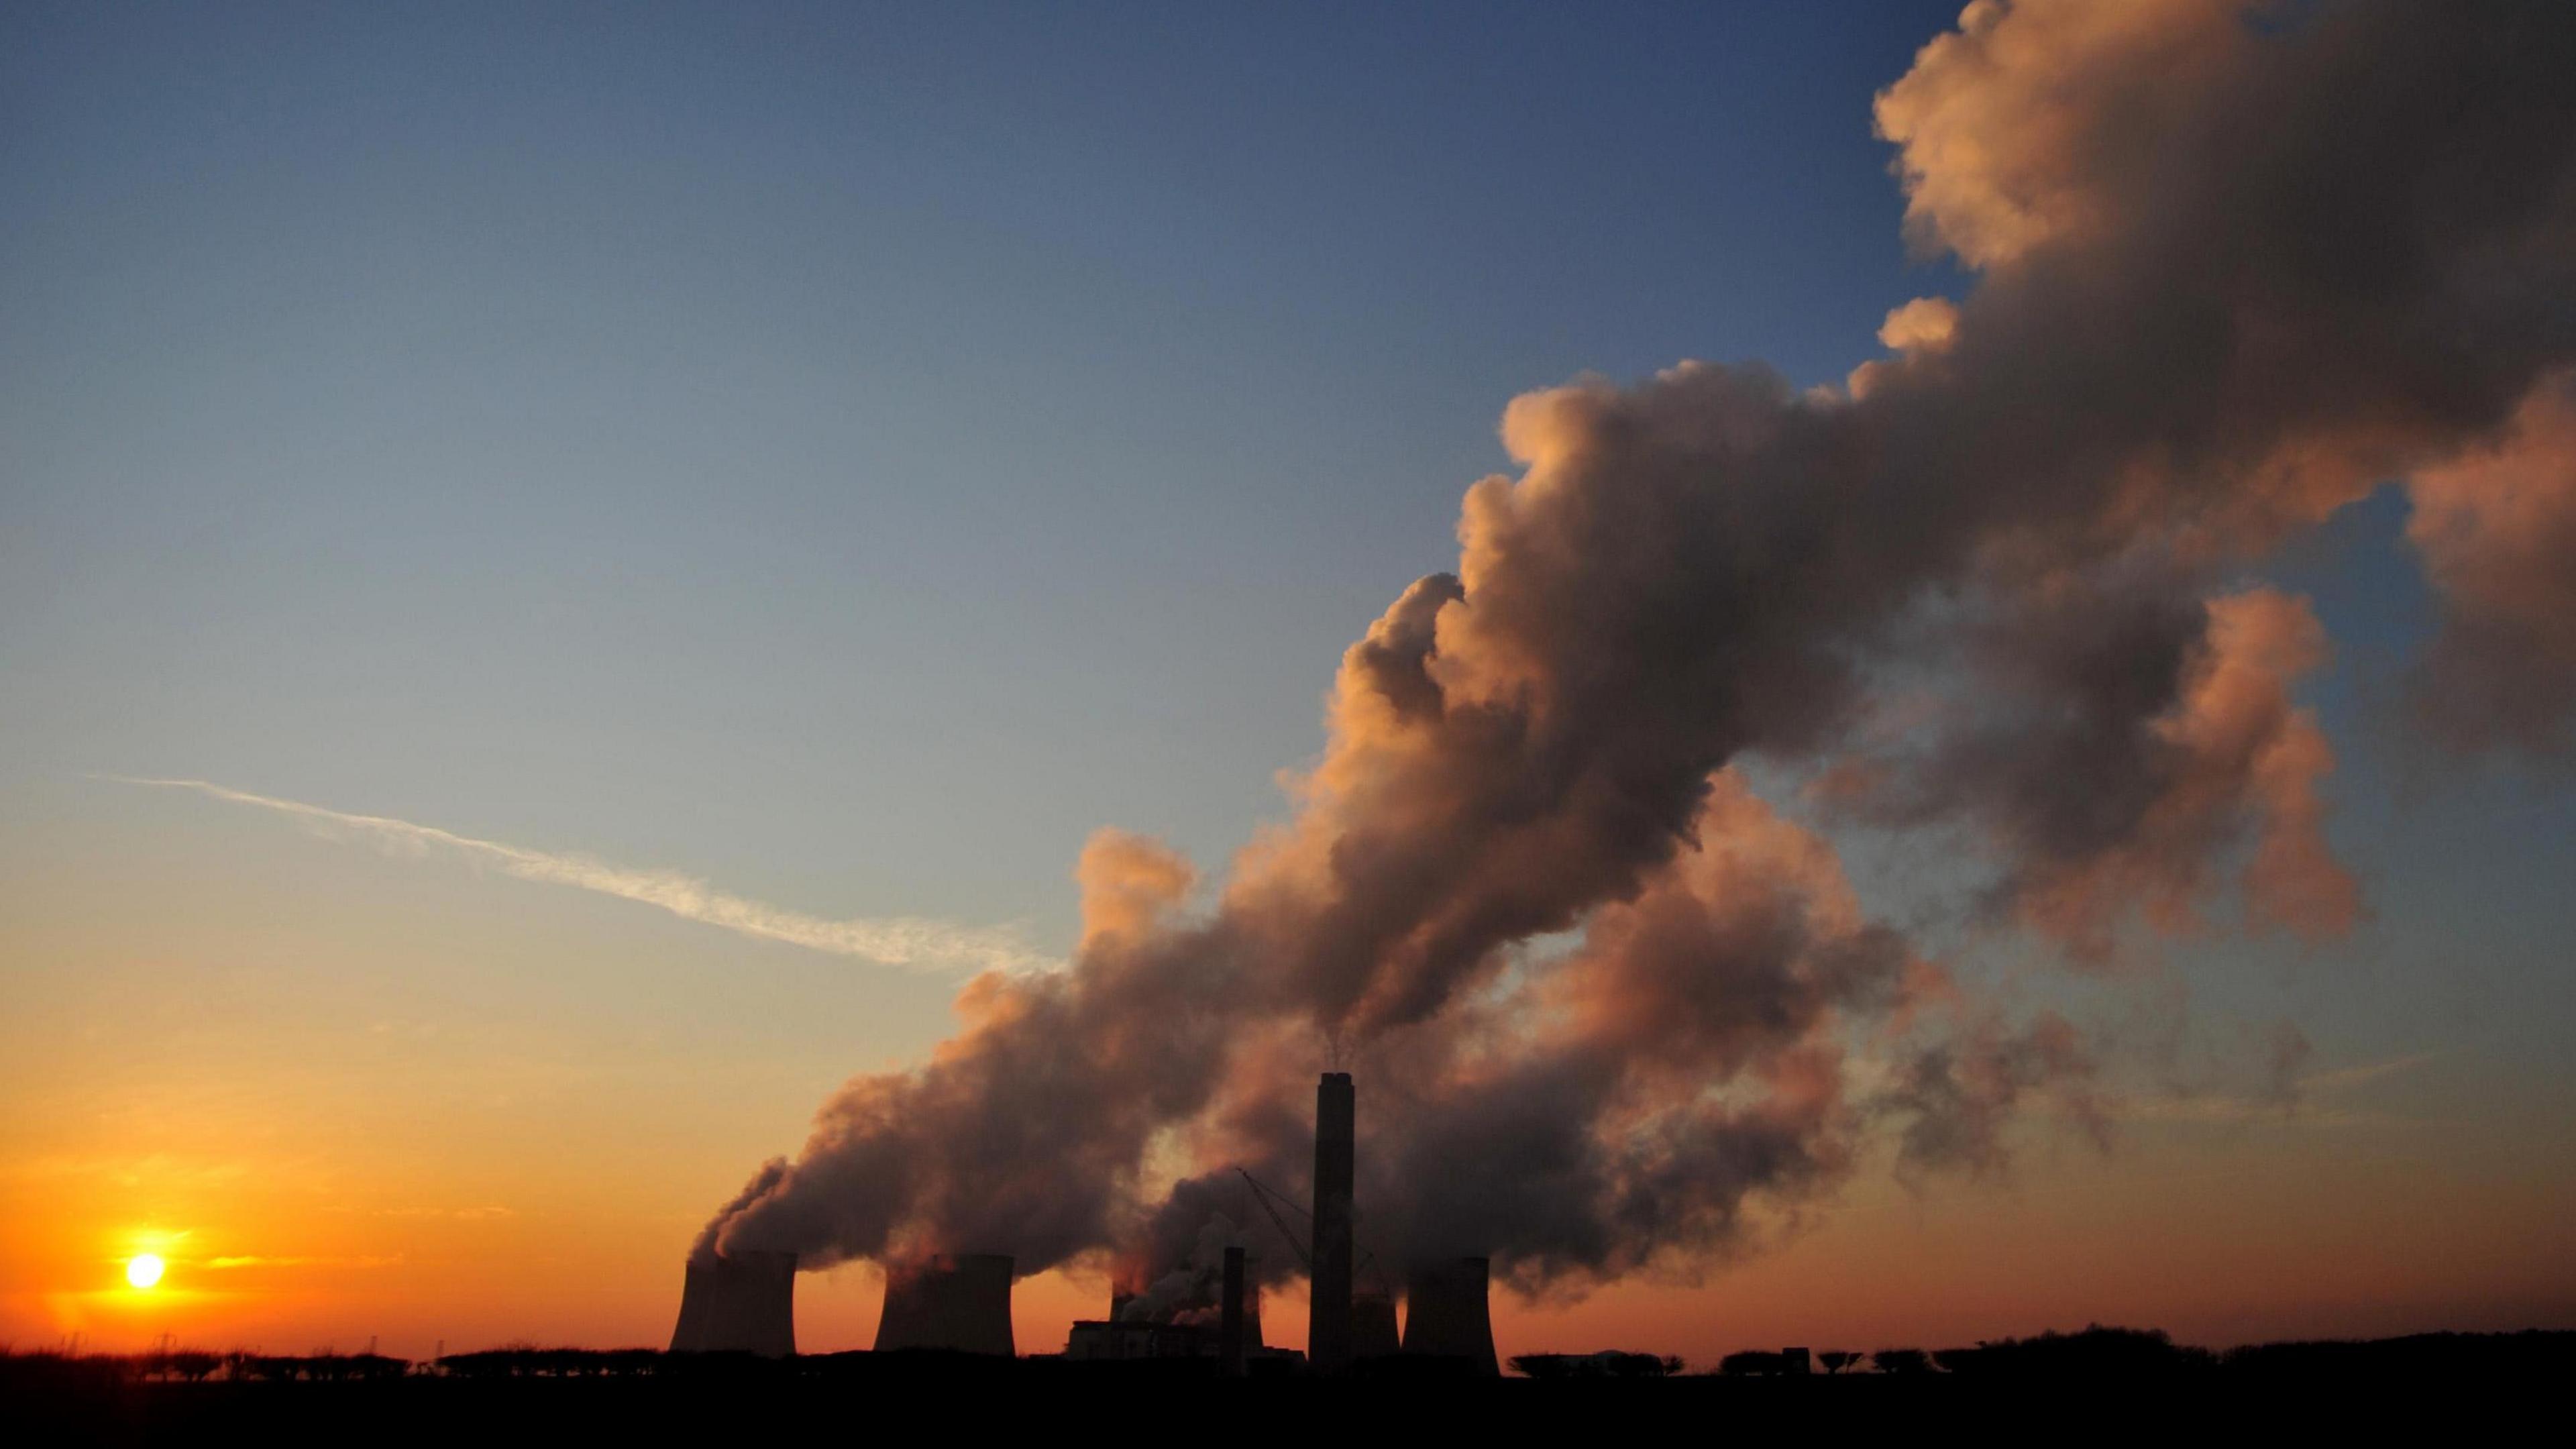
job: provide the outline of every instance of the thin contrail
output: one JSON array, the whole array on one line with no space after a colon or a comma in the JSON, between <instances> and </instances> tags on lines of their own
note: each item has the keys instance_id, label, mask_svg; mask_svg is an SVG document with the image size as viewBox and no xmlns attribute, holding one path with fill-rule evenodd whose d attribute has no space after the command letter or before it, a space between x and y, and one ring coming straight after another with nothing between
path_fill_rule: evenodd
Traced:
<instances>
[{"instance_id":1,"label":"thin contrail","mask_svg":"<svg viewBox=\"0 0 2576 1449\"><path fill-rule=\"evenodd\" d=\"M260 807L317 824L365 833L389 844L448 849L522 879L584 889L657 907L680 917L757 938L904 967L933 968L963 964L1012 971L1042 970L1062 964L1029 948L1014 931L908 917L832 920L784 909L715 889L701 880L668 870L625 868L577 855L532 850L393 818L348 813L305 803L259 795L200 780L101 775L93 778L134 785L191 790L224 801Z\"/></svg>"}]
</instances>

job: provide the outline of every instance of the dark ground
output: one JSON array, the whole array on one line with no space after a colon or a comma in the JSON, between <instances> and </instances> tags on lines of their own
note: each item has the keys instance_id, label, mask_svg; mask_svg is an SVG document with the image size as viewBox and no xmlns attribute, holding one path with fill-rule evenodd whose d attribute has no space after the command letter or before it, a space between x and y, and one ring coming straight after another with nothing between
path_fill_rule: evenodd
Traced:
<instances>
[{"instance_id":1,"label":"dark ground","mask_svg":"<svg viewBox=\"0 0 2576 1449\"><path fill-rule=\"evenodd\" d=\"M666 1443L743 1444L794 1434L853 1444L884 1434L967 1441L998 1433L1171 1440L1213 1433L1259 1443L1297 1434L1322 1447L1392 1434L1427 1435L1444 1449L1453 1436L1602 1435L1700 1442L1757 1434L1847 1436L1926 1432L2065 1441L2314 1439L2328 1432L2463 1442L2563 1436L2576 1333L2435 1336L2361 1344L2274 1345L2157 1368L1995 1362L1955 1372L1757 1377L1708 1375L1567 1381L1469 1380L1417 1371L1360 1382L1214 1380L1192 1364L1080 1365L1048 1360L963 1360L935 1354L813 1356L778 1364L707 1356L623 1374L404 1374L379 1378L161 1381L117 1359L0 1358L0 1444L440 1443L453 1445Z\"/></svg>"}]
</instances>

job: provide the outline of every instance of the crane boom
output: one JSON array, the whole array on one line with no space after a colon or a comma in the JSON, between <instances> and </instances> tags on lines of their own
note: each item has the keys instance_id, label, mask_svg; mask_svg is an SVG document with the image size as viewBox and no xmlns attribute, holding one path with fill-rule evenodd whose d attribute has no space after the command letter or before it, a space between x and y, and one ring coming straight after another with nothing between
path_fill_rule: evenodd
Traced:
<instances>
[{"instance_id":1,"label":"crane boom","mask_svg":"<svg viewBox=\"0 0 2576 1449\"><path fill-rule=\"evenodd\" d=\"M1271 1192L1239 1166L1237 1172L1252 1190L1254 1199L1278 1229L1301 1265L1311 1274L1313 1270L1311 1257L1308 1249L1270 1201Z\"/></svg>"}]
</instances>

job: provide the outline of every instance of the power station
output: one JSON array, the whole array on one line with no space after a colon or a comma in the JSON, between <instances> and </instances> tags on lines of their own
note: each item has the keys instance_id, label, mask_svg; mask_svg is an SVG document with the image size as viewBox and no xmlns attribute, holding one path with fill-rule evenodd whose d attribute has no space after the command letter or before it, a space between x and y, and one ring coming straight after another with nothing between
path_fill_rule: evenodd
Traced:
<instances>
[{"instance_id":1,"label":"power station","mask_svg":"<svg viewBox=\"0 0 2576 1449\"><path fill-rule=\"evenodd\" d=\"M1391 1293L1359 1288L1355 1235L1356 1091L1349 1073L1326 1072L1318 1082L1310 1237L1304 1244L1268 1199L1295 1203L1271 1192L1261 1202L1310 1274L1310 1322L1305 1368L1323 1375L1347 1374L1383 1360L1436 1361L1475 1375L1499 1374L1489 1312L1490 1262L1480 1255L1437 1259L1410 1264L1402 1331ZM1109 1318L1075 1322L1062 1357L1071 1362L1213 1359L1224 1375L1295 1369L1296 1354L1263 1344L1258 1280L1243 1246L1227 1246L1217 1281L1180 1310L1147 1319L1129 1294L1113 1295ZM930 1350L1008 1358L1017 1355L1011 1312L1014 1258L1003 1254L962 1252L889 1265L875 1351ZM674 1352L745 1352L773 1358L794 1355L793 1311L794 1253L703 1253L690 1261L671 1347Z\"/></svg>"}]
</instances>

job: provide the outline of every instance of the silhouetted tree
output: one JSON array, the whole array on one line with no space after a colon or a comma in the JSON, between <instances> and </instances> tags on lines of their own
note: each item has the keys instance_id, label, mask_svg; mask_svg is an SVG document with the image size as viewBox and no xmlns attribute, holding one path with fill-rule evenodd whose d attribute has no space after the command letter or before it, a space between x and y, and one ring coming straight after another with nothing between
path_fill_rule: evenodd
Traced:
<instances>
[{"instance_id":1,"label":"silhouetted tree","mask_svg":"<svg viewBox=\"0 0 2576 1449\"><path fill-rule=\"evenodd\" d=\"M2072 1335L2050 1331L2031 1338L1982 1342L1972 1348L1939 1349L1935 1356L1943 1370L1963 1374L2070 1377L2145 1377L2208 1369L2217 1361L2207 1350L2174 1345L2164 1332L2092 1325Z\"/></svg>"},{"instance_id":2,"label":"silhouetted tree","mask_svg":"<svg viewBox=\"0 0 2576 1449\"><path fill-rule=\"evenodd\" d=\"M1815 1359L1821 1364L1828 1375L1836 1374L1857 1361L1863 1355L1849 1351L1828 1350L1819 1352Z\"/></svg>"},{"instance_id":3,"label":"silhouetted tree","mask_svg":"<svg viewBox=\"0 0 2576 1449\"><path fill-rule=\"evenodd\" d=\"M1678 1356L1664 1356L1609 1350L1586 1355L1542 1354L1517 1355L1508 1361L1515 1372L1534 1379L1665 1377L1681 1372L1685 1362Z\"/></svg>"},{"instance_id":4,"label":"silhouetted tree","mask_svg":"<svg viewBox=\"0 0 2576 1449\"><path fill-rule=\"evenodd\" d=\"M512 1350L502 1349L446 1355L443 1361L446 1373L452 1376L469 1379L493 1379L513 1376L517 1370L518 1354Z\"/></svg>"},{"instance_id":5,"label":"silhouetted tree","mask_svg":"<svg viewBox=\"0 0 2576 1449\"><path fill-rule=\"evenodd\" d=\"M1919 1348L1890 1348L1875 1351L1871 1356L1874 1365L1880 1372L1894 1374L1924 1373L1932 1371L1931 1356Z\"/></svg>"},{"instance_id":6,"label":"silhouetted tree","mask_svg":"<svg viewBox=\"0 0 2576 1449\"><path fill-rule=\"evenodd\" d=\"M2527 1330L2508 1334L2429 1333L2374 1341L2297 1341L2245 1346L2229 1350L2220 1361L2221 1370L2236 1379L2278 1378L2351 1382L2447 1379L2464 1382L2481 1377L2500 1377L2516 1381L2553 1382L2563 1377L2565 1364L2576 1360L2576 1332Z\"/></svg>"}]
</instances>

